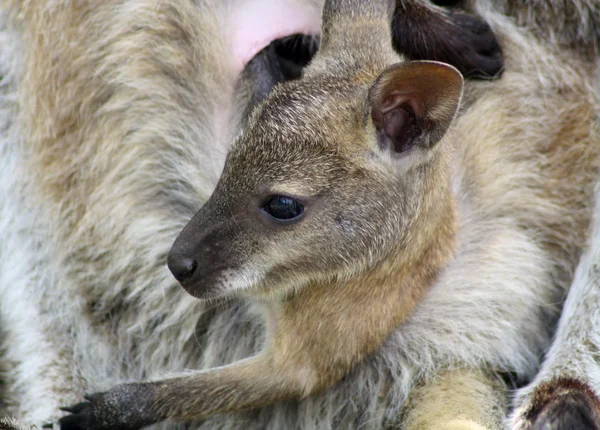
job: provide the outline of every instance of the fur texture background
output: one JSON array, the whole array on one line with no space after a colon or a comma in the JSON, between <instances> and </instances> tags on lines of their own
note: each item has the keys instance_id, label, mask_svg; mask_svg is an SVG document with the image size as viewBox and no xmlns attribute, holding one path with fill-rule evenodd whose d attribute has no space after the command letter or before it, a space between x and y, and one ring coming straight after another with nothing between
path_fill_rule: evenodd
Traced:
<instances>
[{"instance_id":1,"label":"fur texture background","mask_svg":"<svg viewBox=\"0 0 600 430\"><path fill-rule=\"evenodd\" d=\"M202 304L185 293L166 268L166 254L179 231L210 194L217 180L229 140L239 127L237 115L226 121L220 106L240 103L220 54L227 42L220 29L234 3L133 0L125 2L27 2L21 13L0 11L0 322L4 330L8 410L27 423L40 424L59 417L58 407L80 401L84 393L104 390L120 382L163 377L168 372L208 368L243 358L259 350L264 336L257 310L244 304ZM460 253L407 323L392 335L380 350L332 390L297 403L283 403L258 411L210 419L195 427L209 429L282 429L380 428L399 424L405 402L416 381L433 377L443 368L474 366L512 375L523 382L533 377L550 338L576 262L589 209L580 196L591 196L592 188L570 195L573 184L560 181L565 169L581 168L568 177L579 184L591 184L595 166L596 151L589 143L595 105L592 66L576 56L553 49L482 1L478 6L500 37L506 58L505 76L498 82L468 84L465 109L457 127L459 159L489 157L485 172L464 178L459 161L454 177L461 216ZM494 193L480 205L470 190ZM539 219L570 221L564 225L540 224ZM552 237L564 245L559 249L548 249ZM510 170L496 161L510 156ZM561 147L561 132L572 142ZM574 201L558 205L566 194Z\"/></svg>"}]
</instances>

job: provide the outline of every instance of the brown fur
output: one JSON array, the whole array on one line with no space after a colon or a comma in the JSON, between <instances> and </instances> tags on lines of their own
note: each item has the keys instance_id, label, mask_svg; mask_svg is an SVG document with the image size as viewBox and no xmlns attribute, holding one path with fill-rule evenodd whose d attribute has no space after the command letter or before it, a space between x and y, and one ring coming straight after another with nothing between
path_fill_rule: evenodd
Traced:
<instances>
[{"instance_id":1,"label":"brown fur","mask_svg":"<svg viewBox=\"0 0 600 430\"><path fill-rule=\"evenodd\" d=\"M279 87L255 113L242 137L235 143L214 195L183 231L171 252L170 261L200 256L198 281L181 280L186 290L199 297L210 298L231 295L218 267L260 266L276 256L269 247L276 247L277 263L256 281L244 281L243 295L260 298L273 331L262 355L226 368L172 380L120 386L94 398L65 423L78 419L95 429L118 425L132 428L159 419L198 419L215 413L263 406L270 402L314 394L338 381L366 356L374 351L398 324L404 323L451 257L455 235L453 201L447 165L452 144L441 144L430 160L407 169L403 194L388 196L386 179L372 173L361 115L362 104L354 100L392 60L391 49L381 51L388 36L381 32L385 8L370 3L359 18L347 19L356 4L339 0L325 4L321 52L300 82ZM573 145L590 137L590 121L585 121L580 135L570 114L556 121L549 139L516 146L506 143L521 141L516 137L527 132L512 115L524 112L511 109L505 92L471 99L473 106L463 114L454 139L464 145L458 147L471 208L479 216L490 214L533 237L541 253L556 262L551 273L558 284L569 282L589 219L589 189L582 191L577 174L591 179L597 172L596 150L587 144ZM326 192L329 183L336 183L337 197L329 197L320 219L330 218L330 208L349 208L352 201L361 200L361 220L355 227L371 232L371 225L381 226L377 233L378 249L358 235L352 251L326 230L329 223L287 226L286 233L273 233L259 225L246 233L248 209L240 202L268 187L270 193L306 196ZM385 216L386 211L401 213L400 236L388 233ZM576 174L562 164L586 159L592 161ZM483 111L487 117L486 126L470 129L470 113L480 119ZM379 129L377 110L378 92L371 89L373 123ZM592 116L592 106L582 103L572 114ZM380 201L386 202L379 220L368 210ZM326 251L322 242L308 240L316 229L333 251ZM384 72L373 86L386 91L388 73ZM354 270L336 260L336 255L348 255ZM427 87L434 95L437 90L434 77L428 75ZM192 399L175 397L178 392L192 393ZM393 92L381 97L381 106L385 106ZM569 232L557 227L569 219ZM586 93L573 91L574 102ZM330 275L343 281L322 282ZM428 103L439 103L427 93ZM283 244L294 250L289 257ZM404 83L414 78L403 75ZM364 193L366 183L371 194Z\"/></svg>"},{"instance_id":2,"label":"brown fur","mask_svg":"<svg viewBox=\"0 0 600 430\"><path fill-rule=\"evenodd\" d=\"M61 428L134 428L165 419L190 421L215 414L265 406L269 403L316 394L342 379L351 369L379 347L392 330L406 320L453 254L456 231L455 210L449 187L447 143L434 147L445 133L457 109L463 81L458 72L440 64L414 62L413 67L386 67L397 60L389 43L388 16L384 5L363 5L361 18L349 20L355 3L334 0L325 4L321 53L300 81L279 87L253 115L244 134L235 142L214 195L181 233L169 256L169 265L189 293L205 299L233 295L222 268L261 265L255 259L268 257L279 244L288 242L294 250L290 258L282 248L279 262L258 281L249 283L240 294L262 301L272 334L262 354L227 367L170 380L120 386L90 398L88 403L68 408L74 414L61 420ZM326 225L308 220L297 227L265 227L237 202L262 191L266 185L274 193L305 195L327 220ZM399 160L373 165L372 157L391 157L396 149L388 148L389 154L379 154L373 143L373 127L366 124L363 95L367 94L375 129L393 133L386 125L390 114L408 107L389 107L389 100L403 91L414 101L419 135L407 141L416 146ZM367 229L368 233L346 233L365 242L335 243L336 234L328 233L329 218L340 219L353 230ZM311 197L311 193L326 193L333 177L339 178L337 204ZM330 252L315 253L313 246L321 246L321 239L304 243L303 236L315 236L316 229L329 244ZM330 212L351 205L363 221ZM313 169L293 169L297 160L314 163ZM353 269L337 263L346 250ZM201 258L189 267L189 258ZM186 263L185 273L175 269ZM289 177L287 163L294 174ZM370 40L360 37L368 32ZM361 198L362 208L355 204Z\"/></svg>"},{"instance_id":3,"label":"brown fur","mask_svg":"<svg viewBox=\"0 0 600 430\"><path fill-rule=\"evenodd\" d=\"M524 418L531 422L533 429L562 428L577 426L583 429L595 429L600 428L600 402L589 386L576 380L566 379L555 379L538 387L532 400L531 408Z\"/></svg>"},{"instance_id":4,"label":"brown fur","mask_svg":"<svg viewBox=\"0 0 600 430\"><path fill-rule=\"evenodd\" d=\"M465 78L478 78L488 79L497 78L502 74L503 62L502 51L493 33L488 24L471 10L466 10L464 6L447 9L437 7L425 1L403 1L397 1L393 16L392 27L393 42L396 50L414 60L434 60L448 63L453 65L459 69Z\"/></svg>"}]
</instances>

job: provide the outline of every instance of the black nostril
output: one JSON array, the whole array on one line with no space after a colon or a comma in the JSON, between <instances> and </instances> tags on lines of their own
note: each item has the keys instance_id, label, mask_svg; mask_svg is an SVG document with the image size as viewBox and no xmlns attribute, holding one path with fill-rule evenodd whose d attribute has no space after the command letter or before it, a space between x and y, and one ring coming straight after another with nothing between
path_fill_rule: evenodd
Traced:
<instances>
[{"instance_id":1,"label":"black nostril","mask_svg":"<svg viewBox=\"0 0 600 430\"><path fill-rule=\"evenodd\" d=\"M175 278L181 283L192 277L195 272L197 268L197 263L194 259L190 258L176 258L169 258L168 265L169 269Z\"/></svg>"}]
</instances>

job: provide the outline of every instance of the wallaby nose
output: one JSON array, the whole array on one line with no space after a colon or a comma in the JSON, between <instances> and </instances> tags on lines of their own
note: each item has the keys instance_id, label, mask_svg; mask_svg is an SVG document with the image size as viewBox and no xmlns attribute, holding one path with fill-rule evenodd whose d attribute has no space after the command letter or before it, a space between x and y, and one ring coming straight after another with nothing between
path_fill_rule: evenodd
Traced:
<instances>
[{"instance_id":1,"label":"wallaby nose","mask_svg":"<svg viewBox=\"0 0 600 430\"><path fill-rule=\"evenodd\" d=\"M171 272L176 279L181 283L185 282L187 280L192 277L196 270L198 265L195 259L188 257L174 255L173 253L169 253L168 260L168 267Z\"/></svg>"}]
</instances>

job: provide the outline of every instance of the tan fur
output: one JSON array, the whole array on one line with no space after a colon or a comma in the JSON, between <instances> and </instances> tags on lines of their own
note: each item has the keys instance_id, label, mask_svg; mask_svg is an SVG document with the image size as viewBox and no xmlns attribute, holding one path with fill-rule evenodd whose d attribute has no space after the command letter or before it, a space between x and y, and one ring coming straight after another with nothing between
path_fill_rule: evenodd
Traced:
<instances>
[{"instance_id":1,"label":"tan fur","mask_svg":"<svg viewBox=\"0 0 600 430\"><path fill-rule=\"evenodd\" d=\"M442 64L418 63L387 68L398 59L391 49L387 8L373 3L361 23L345 32L345 20L327 16L328 6L338 13L349 13L343 4L333 2L325 5L322 51L300 81L279 87L253 115L246 130L234 143L219 183L211 199L184 229L169 254L169 266L191 295L213 298L241 295L255 298L264 306L270 333L265 349L256 357L196 374L144 384L121 385L91 398L83 410L76 406L62 423L68 430L71 420L81 420L83 428L136 428L165 419L190 421L221 413L261 407L280 400L297 399L323 391L347 375L349 371L380 346L390 332L407 319L453 254L456 226L454 205L450 196L448 168L448 142L437 144L454 116L461 96L462 78L456 70ZM373 111L387 107L389 98L402 90L414 92L418 118L429 124L415 144L415 149L399 161L387 160L374 143L374 126L362 119L366 93ZM244 202L267 189L289 194L288 181L314 206L316 213L297 225L267 227ZM330 232L332 218L348 224L347 233ZM339 179L337 196L315 197L328 191L332 177ZM358 218L332 212L339 208L353 205ZM189 258L210 258L193 263L196 269L179 272ZM315 252L326 240L329 251L322 249L317 262ZM364 81L365 70L380 79ZM370 43L359 37L367 32L373 36ZM339 48L334 58L329 55L331 46ZM248 282L237 273L250 273Z\"/></svg>"},{"instance_id":2,"label":"tan fur","mask_svg":"<svg viewBox=\"0 0 600 430\"><path fill-rule=\"evenodd\" d=\"M300 291L290 300L285 302L277 323L277 332L273 340L275 349L281 346L282 352L275 356L275 364L296 371L294 363L305 357L310 357L307 362L317 359L318 363L313 363L317 390L334 382L346 374L349 367L354 365L381 345L390 330L402 323L421 299L440 269L444 266L453 251L452 237L449 233L439 241L430 244L423 255L416 261L387 261L348 281L326 283L321 285L312 285ZM304 381L307 393L314 392L313 388ZM356 345L365 345L360 351L356 351ZM360 324L355 323L360 314ZM451 218L450 226L454 225Z\"/></svg>"},{"instance_id":3,"label":"tan fur","mask_svg":"<svg viewBox=\"0 0 600 430\"><path fill-rule=\"evenodd\" d=\"M597 173L597 145L591 144L593 105L585 97L585 74L572 82L573 103L580 103L572 114L556 121L552 132L535 136L523 116L537 121L553 103L550 94L544 106L529 106L518 97L505 97L514 90L509 68L503 82L478 94L479 86L472 86L469 105L458 121L456 128L428 161L415 165L420 149L416 148L398 163L406 189L399 194L387 194L390 179L379 176L383 170L394 178L394 162L372 163L372 137L360 127L361 98L367 76L375 76L393 61L380 31L386 20L372 21L378 6L364 11L364 19L346 21L344 15L328 14L328 6L344 9L351 6L342 0L325 4L322 50L300 82L277 88L265 104L255 112L246 131L234 144L216 192L180 235L171 252L175 261L204 253L225 266L242 267L251 277L233 282L244 296L259 297L265 304L272 334L262 355L227 367L176 379L119 386L91 400L84 413L74 412L93 428L105 428L106 424L133 427L163 419L189 420L316 393L338 381L379 344L424 300L423 289L411 285L428 287L430 276L438 286L461 280L441 277L438 267L458 267L447 250L427 259L427 249L451 249L452 236L459 237L452 226L454 202L474 225L492 216L496 224L479 232L492 240L491 247L501 247L497 223L504 223L508 231L523 235L544 267L539 283L553 282L556 289L546 298L561 299L574 268L590 217L591 186ZM254 226L246 232L246 205L239 201L269 190L291 194L286 182L292 181L294 192L307 197L324 192L333 180L338 194L321 202L320 224L306 220L281 232ZM491 376L471 382L464 376L455 382L456 387L466 384L474 392L471 406L456 418L442 418L451 426L486 426L501 423L502 407L495 407L493 416L483 414L496 383L476 391L475 384L490 384ZM359 234L352 244L335 242L340 238L326 229L333 208L350 208L355 199L361 199L360 219L353 228L378 235L378 247L362 242ZM202 297L233 295L223 277L206 263L200 263L204 272L197 284L182 284L190 293ZM451 149L455 152L451 169L461 178L452 191L446 163ZM434 103L437 84L433 74L428 76L426 103ZM350 254L355 269L335 260L353 245L358 255ZM373 86L387 92L389 72L384 72ZM389 229L386 214L398 212L397 227ZM370 90L371 110L375 112L380 90ZM582 131L573 127L573 116L586 117ZM378 219L370 209L381 202L385 208ZM264 274L253 274L271 259L275 261ZM390 265L379 254L396 251ZM563 168L563 163L580 162L580 169ZM343 282L321 282L332 274ZM560 93L555 106L571 96ZM469 243L462 243L456 253L463 254ZM376 273L375 283L361 273ZM329 243L330 251L320 248L322 239ZM176 395L181 392L191 393L192 400ZM410 73L401 77L413 86ZM521 277L516 260L512 268ZM418 276L423 267L430 275ZM362 195L366 185L373 193ZM320 240L310 240L317 230ZM229 248L242 250L232 256ZM581 187L581 174L588 187ZM478 254L484 263L486 251ZM515 110L515 99L523 103ZM569 232L559 227L568 223ZM462 225L466 233L473 227ZM432 108L432 119L439 114ZM514 60L508 53L507 64ZM430 414L421 419L432 421ZM400 208L404 200L408 210Z\"/></svg>"},{"instance_id":4,"label":"tan fur","mask_svg":"<svg viewBox=\"0 0 600 430\"><path fill-rule=\"evenodd\" d=\"M424 386L416 387L406 408L406 416L403 423L406 428L417 430L437 429L454 430L477 430L502 428L502 418L507 407L506 388L503 382L492 377L488 374L474 370L457 370L442 373L435 379Z\"/></svg>"},{"instance_id":5,"label":"tan fur","mask_svg":"<svg viewBox=\"0 0 600 430\"><path fill-rule=\"evenodd\" d=\"M505 13L510 16L514 16L517 22L521 25L531 27L537 36L555 46L581 54L592 62L596 60L598 54L600 34L599 20L600 12L600 5L594 0L573 1L551 0L533 0L524 5L520 0L503 0L498 3L505 7Z\"/></svg>"}]
</instances>

